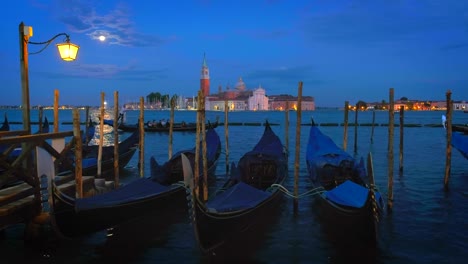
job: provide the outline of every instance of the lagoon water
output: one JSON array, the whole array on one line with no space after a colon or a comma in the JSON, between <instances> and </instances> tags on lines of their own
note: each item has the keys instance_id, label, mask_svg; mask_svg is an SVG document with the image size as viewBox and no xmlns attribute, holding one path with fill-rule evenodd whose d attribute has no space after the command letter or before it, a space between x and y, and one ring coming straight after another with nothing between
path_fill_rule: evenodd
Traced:
<instances>
[{"instance_id":1,"label":"lagoon water","mask_svg":"<svg viewBox=\"0 0 468 264\"><path fill-rule=\"evenodd\" d=\"M425 112L405 112L404 119L405 124L421 124L423 127L404 127L404 141L403 172L399 174L399 151L400 129L395 126L394 139L394 152L393 211L386 210L380 223L379 240L376 248L362 246L355 244L344 246L331 240L326 233L314 207L313 197L309 196L298 200L298 213L294 215L293 200L286 196L267 228L255 241L256 245L242 262L268 263L466 263L468 255L468 162L457 150L452 151L449 191L444 191L444 180L446 157L446 140L444 130L440 127L432 127L423 125L441 123L441 111ZM59 239L52 235L45 237L40 244L28 245L22 241L24 225L19 224L7 228L0 242L0 263L202 263L208 261L201 254L197 246L192 227L184 208L176 208L170 213L152 212L147 216L121 226L77 239ZM371 144L372 126L350 126L348 130L348 151L352 153L357 142L357 157L365 157L372 152L376 184L386 200L388 193L388 126L375 126ZM241 155L252 148L263 132L263 126L230 126L229 131L229 162L237 162ZM265 122L276 123L273 129L285 143L285 112L230 112L228 122ZM149 174L149 158L154 155L160 164L167 160L168 144L168 133L145 133L145 173ZM290 191L294 191L296 131L296 111L289 113L289 176L284 186ZM304 193L311 188L306 175L305 152L310 126L302 125L301 129L298 180L299 194ZM332 110L302 112L302 124L310 123L312 117L316 123L343 123L344 118L343 111ZM173 141L173 151L194 146L195 133L175 133ZM124 184L138 176L138 153L122 172L121 180ZM320 126L321 130L342 146L344 126ZM71 110L60 110L60 131L71 131L73 126L61 124L72 121ZM175 121L195 122L196 111L175 111ZM145 111L145 120L169 118L169 111ZM225 178L226 157L223 153L217 167L218 183L222 183ZM453 123L468 124L468 114L459 111L454 113ZM376 112L375 124L388 124L388 112ZM372 112L359 112L358 123L372 123ZM22 121L21 112L17 110L7 110L9 121ZM207 120L214 122L217 116L224 123L224 112L207 112ZM140 111L127 111L127 123L136 123ZM243 244L232 248L233 256L247 255ZM217 131L225 148L224 126L217 126ZM44 115L53 122L53 112L45 109ZM31 120L36 122L38 114L34 110L31 114ZM349 122L354 123L354 112L349 112ZM23 125L12 125L12 129L21 129ZM395 113L395 123L399 124L399 115ZM96 113L92 112L93 120L97 122ZM226 262L221 256L216 256L218 260ZM107 133L106 138L111 137L113 133ZM357 127L357 138L353 135ZM121 133L122 138L129 134ZM85 121L84 110L81 115ZM0 110L1 116L5 110Z\"/></svg>"}]
</instances>

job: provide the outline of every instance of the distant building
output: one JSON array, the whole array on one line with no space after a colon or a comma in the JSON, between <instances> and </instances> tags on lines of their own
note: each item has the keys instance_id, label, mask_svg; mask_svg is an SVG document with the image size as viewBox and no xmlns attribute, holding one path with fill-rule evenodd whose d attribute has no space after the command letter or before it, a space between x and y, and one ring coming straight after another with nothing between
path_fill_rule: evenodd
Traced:
<instances>
[{"instance_id":1,"label":"distant building","mask_svg":"<svg viewBox=\"0 0 468 264\"><path fill-rule=\"evenodd\" d=\"M453 110L460 110L464 111L468 110L468 103L465 101L453 101Z\"/></svg>"},{"instance_id":2,"label":"distant building","mask_svg":"<svg viewBox=\"0 0 468 264\"><path fill-rule=\"evenodd\" d=\"M241 76L232 90L228 84L224 92L221 85L219 85L217 94L210 94L210 83L209 70L206 61L206 56L204 55L203 63L201 68L200 89L205 97L205 109L208 110L224 111L227 103L227 108L231 111L243 111L247 110L254 111L281 110L286 109L286 103L287 101L290 109L297 109L297 98L286 94L287 98L283 96L268 97L264 88L259 85L259 87L249 90ZM313 97L305 96L302 101L302 110L315 110L315 105ZM185 101L187 109L198 108L196 104L195 98L189 98Z\"/></svg>"},{"instance_id":3,"label":"distant building","mask_svg":"<svg viewBox=\"0 0 468 264\"><path fill-rule=\"evenodd\" d=\"M294 96L285 94L280 94L282 95L273 95L268 98L270 99L269 108L271 110L277 110L282 111L286 109L291 110L297 110L298 106L298 98ZM315 109L315 102L313 97L311 96L302 96L301 111L314 111Z\"/></svg>"}]
</instances>

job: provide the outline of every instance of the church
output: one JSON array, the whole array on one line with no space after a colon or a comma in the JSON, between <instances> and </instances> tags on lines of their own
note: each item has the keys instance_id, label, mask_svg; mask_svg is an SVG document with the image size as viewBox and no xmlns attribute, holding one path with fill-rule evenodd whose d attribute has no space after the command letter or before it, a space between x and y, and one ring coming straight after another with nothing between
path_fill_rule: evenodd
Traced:
<instances>
[{"instance_id":1,"label":"church","mask_svg":"<svg viewBox=\"0 0 468 264\"><path fill-rule=\"evenodd\" d=\"M260 84L257 88L247 89L246 85L241 76L232 90L229 84L223 92L222 85L220 85L216 94L210 94L210 82L209 69L206 60L206 56L204 55L201 71L200 84L200 89L205 97L205 110L224 111L226 100L229 111L258 111L279 110L283 110L287 107L293 110L297 108L297 97L289 96L266 96L266 91ZM315 110L314 98L310 96L304 96L302 102L302 110Z\"/></svg>"}]
</instances>

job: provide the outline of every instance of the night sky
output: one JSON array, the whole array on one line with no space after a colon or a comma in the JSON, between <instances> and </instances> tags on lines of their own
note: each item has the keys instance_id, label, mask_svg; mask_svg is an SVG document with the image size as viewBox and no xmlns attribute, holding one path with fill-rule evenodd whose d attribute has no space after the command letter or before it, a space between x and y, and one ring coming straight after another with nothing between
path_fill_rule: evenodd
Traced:
<instances>
[{"instance_id":1,"label":"night sky","mask_svg":"<svg viewBox=\"0 0 468 264\"><path fill-rule=\"evenodd\" d=\"M65 40L61 36L39 54L29 56L30 90L31 105L53 105L54 89L60 90L60 104L96 106L100 104L100 93L105 92L107 101L113 102L113 92L118 90L121 103L134 102L152 92L190 97L195 96L199 87L201 66L205 52L211 79L211 92L217 92L219 85L234 87L241 76L250 90L262 85L268 95L287 94L297 95L298 82L303 80L303 95L315 96L316 106L343 106L346 99L352 103L359 101L378 102L389 99L389 88L395 88L395 99L402 97L420 100L445 100L446 91L451 90L453 100L468 100L468 0L425 0L415 1L393 0L346 1L280 0L230 1L215 0L171 1L26 0L2 2L0 28L2 35L0 43L0 80L2 91L0 105L20 105L21 99L18 26L22 21L34 29L31 41L43 42L62 32L69 33L72 42L81 46L75 62L61 62L55 45ZM39 51L44 46L28 44L29 52ZM108 37L102 42L97 38L102 35Z\"/></svg>"}]
</instances>

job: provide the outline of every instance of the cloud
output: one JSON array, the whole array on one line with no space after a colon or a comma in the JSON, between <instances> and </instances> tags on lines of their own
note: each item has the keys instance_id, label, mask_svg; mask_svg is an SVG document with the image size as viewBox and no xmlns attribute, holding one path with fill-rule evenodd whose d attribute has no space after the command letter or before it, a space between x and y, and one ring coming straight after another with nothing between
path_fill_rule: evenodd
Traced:
<instances>
[{"instance_id":1,"label":"cloud","mask_svg":"<svg viewBox=\"0 0 468 264\"><path fill-rule=\"evenodd\" d=\"M167 69L151 70L140 70L134 65L120 66L109 64L74 64L69 67L71 67L70 71L58 73L44 72L40 72L41 75L54 79L69 78L84 78L102 79L142 81L149 81L167 78Z\"/></svg>"},{"instance_id":2,"label":"cloud","mask_svg":"<svg viewBox=\"0 0 468 264\"><path fill-rule=\"evenodd\" d=\"M456 28L463 28L467 21L465 14L467 7L456 0L448 1L426 1L418 2L396 1L352 1L347 4L331 4L320 8L312 6L302 13L300 27L305 37L313 41L334 42L340 43L341 41L352 42L357 44L383 42L392 42L417 38L419 34L435 33Z\"/></svg>"},{"instance_id":3,"label":"cloud","mask_svg":"<svg viewBox=\"0 0 468 264\"><path fill-rule=\"evenodd\" d=\"M151 34L147 34L137 31L135 26L130 17L131 11L125 4L119 4L114 7L115 8L104 14L99 14L94 7L94 1L78 0L59 0L62 8L59 20L67 25L71 31L86 34L91 38L97 40L102 35L106 37L108 43L111 44L126 46L158 46L177 39L173 36L167 37L163 37Z\"/></svg>"}]
</instances>

